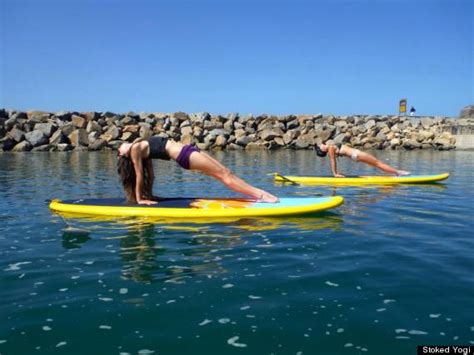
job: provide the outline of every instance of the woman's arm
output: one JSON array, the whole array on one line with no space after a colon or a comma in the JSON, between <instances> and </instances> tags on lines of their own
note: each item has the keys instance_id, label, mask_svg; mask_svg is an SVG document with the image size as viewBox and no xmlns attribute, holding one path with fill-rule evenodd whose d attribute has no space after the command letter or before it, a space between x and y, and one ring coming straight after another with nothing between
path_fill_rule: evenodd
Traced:
<instances>
[{"instance_id":1,"label":"woman's arm","mask_svg":"<svg viewBox=\"0 0 474 355\"><path fill-rule=\"evenodd\" d=\"M141 156L141 152L138 146L134 146L136 147L132 147L130 154L134 166L136 177L135 194L136 200L138 204L145 204L149 205L151 204L155 204L156 202L149 200L145 199L144 196L145 191L144 190L144 183L143 164Z\"/></svg>"},{"instance_id":2,"label":"woman's arm","mask_svg":"<svg viewBox=\"0 0 474 355\"><path fill-rule=\"evenodd\" d=\"M145 188L146 186L146 194L147 198L154 199L156 198L153 195L153 190L154 176L153 165L151 159L147 159L145 162L145 167L147 174Z\"/></svg>"},{"instance_id":3,"label":"woman's arm","mask_svg":"<svg viewBox=\"0 0 474 355\"><path fill-rule=\"evenodd\" d=\"M331 169L335 177L345 177L337 171L336 152L336 147L332 146L329 146L328 149L329 157L330 159Z\"/></svg>"}]
</instances>

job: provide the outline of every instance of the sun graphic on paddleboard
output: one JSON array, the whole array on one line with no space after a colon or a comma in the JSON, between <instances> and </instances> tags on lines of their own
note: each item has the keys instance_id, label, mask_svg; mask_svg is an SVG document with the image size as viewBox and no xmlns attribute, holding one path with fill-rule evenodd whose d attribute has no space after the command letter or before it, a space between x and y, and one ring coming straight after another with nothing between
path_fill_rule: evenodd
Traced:
<instances>
[{"instance_id":1,"label":"sun graphic on paddleboard","mask_svg":"<svg viewBox=\"0 0 474 355\"><path fill-rule=\"evenodd\" d=\"M239 209L251 207L254 202L246 200L237 200L215 199L211 200L205 199L197 199L190 204L190 207L194 208L207 209Z\"/></svg>"}]
</instances>

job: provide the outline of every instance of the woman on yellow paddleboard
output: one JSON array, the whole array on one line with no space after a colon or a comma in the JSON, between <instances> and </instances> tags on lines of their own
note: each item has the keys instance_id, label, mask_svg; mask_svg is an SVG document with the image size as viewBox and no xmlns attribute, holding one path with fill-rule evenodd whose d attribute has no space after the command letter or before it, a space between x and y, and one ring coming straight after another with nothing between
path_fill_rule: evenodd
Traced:
<instances>
[{"instance_id":1,"label":"woman on yellow paddleboard","mask_svg":"<svg viewBox=\"0 0 474 355\"><path fill-rule=\"evenodd\" d=\"M316 154L320 157L325 157L329 153L332 172L335 177L345 177L344 175L338 172L336 158L343 156L351 158L354 162L362 162L377 168L389 174L400 176L409 175L411 172L396 169L384 163L376 158L372 155L340 143L328 144L327 142L320 145L315 145Z\"/></svg>"},{"instance_id":2,"label":"woman on yellow paddleboard","mask_svg":"<svg viewBox=\"0 0 474 355\"><path fill-rule=\"evenodd\" d=\"M280 200L273 195L265 191L252 186L235 175L227 168L210 156L191 145L187 145L165 138L155 136L148 139L138 139L131 143L123 143L118 150L118 170L125 193L128 202L148 205L157 203L152 196L152 190L154 177L153 170L152 159L171 160L175 160L182 168L198 171L213 177L221 182L234 191L250 196L259 202L277 202Z\"/></svg>"}]
</instances>

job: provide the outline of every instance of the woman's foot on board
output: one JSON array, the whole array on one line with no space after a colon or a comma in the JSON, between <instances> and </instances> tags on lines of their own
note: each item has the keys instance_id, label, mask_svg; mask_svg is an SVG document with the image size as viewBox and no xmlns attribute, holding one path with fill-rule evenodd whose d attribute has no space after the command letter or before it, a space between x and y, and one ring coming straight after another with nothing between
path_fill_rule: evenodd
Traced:
<instances>
[{"instance_id":1,"label":"woman's foot on board","mask_svg":"<svg viewBox=\"0 0 474 355\"><path fill-rule=\"evenodd\" d=\"M268 203L275 203L279 202L279 198L267 192L263 191L262 192L262 193L258 199L257 198L257 202Z\"/></svg>"},{"instance_id":2,"label":"woman's foot on board","mask_svg":"<svg viewBox=\"0 0 474 355\"><path fill-rule=\"evenodd\" d=\"M411 172L402 170L398 170L397 172L397 176L406 176L411 174Z\"/></svg>"}]
</instances>

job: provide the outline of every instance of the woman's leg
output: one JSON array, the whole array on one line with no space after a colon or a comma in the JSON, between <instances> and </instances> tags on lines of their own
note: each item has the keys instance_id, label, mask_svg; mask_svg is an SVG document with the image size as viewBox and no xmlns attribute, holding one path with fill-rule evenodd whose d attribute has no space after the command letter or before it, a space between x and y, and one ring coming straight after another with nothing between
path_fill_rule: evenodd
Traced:
<instances>
[{"instance_id":1,"label":"woman's leg","mask_svg":"<svg viewBox=\"0 0 474 355\"><path fill-rule=\"evenodd\" d=\"M235 175L227 168L215 159L203 152L193 152L190 156L189 160L190 162L190 169L199 171L205 174L213 177L220 181L229 188L235 191L252 197L262 202L278 202L278 198L275 196L263 190L253 187Z\"/></svg>"},{"instance_id":2,"label":"woman's leg","mask_svg":"<svg viewBox=\"0 0 474 355\"><path fill-rule=\"evenodd\" d=\"M360 161L377 168L387 173L396 175L398 176L403 175L407 175L410 173L409 172L401 170L396 169L388 165L377 159L373 156L367 153L363 152L359 152L357 161Z\"/></svg>"}]
</instances>

